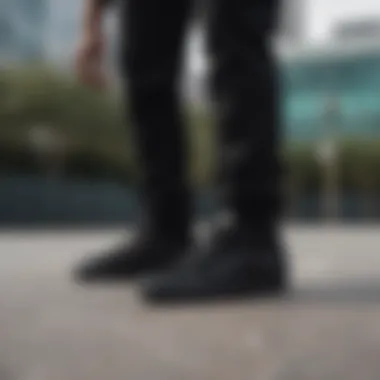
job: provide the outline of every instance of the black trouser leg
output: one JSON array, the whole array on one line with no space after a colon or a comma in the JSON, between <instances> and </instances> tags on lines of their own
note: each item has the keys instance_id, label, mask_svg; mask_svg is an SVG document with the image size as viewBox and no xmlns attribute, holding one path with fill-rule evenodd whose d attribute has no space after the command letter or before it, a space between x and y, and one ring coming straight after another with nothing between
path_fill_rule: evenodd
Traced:
<instances>
[{"instance_id":1,"label":"black trouser leg","mask_svg":"<svg viewBox=\"0 0 380 380\"><path fill-rule=\"evenodd\" d=\"M277 249L277 241L271 237L274 224L270 221L278 213L277 181L279 172L277 159L276 84L274 64L266 44L274 23L277 0L211 0L210 41L214 70L215 94L220 106L219 111L222 136L221 157L222 178L226 186L226 203L236 213L239 220L237 228L217 229L206 249L207 254L195 256L176 270L144 284L144 295L148 300L157 302L196 301L214 298L250 296L270 294L283 290L286 281L281 249Z\"/></svg>"},{"instance_id":2,"label":"black trouser leg","mask_svg":"<svg viewBox=\"0 0 380 380\"><path fill-rule=\"evenodd\" d=\"M276 218L279 212L279 160L277 111L277 74L275 65L269 46L269 40L274 29L278 7L278 0L212 0L210 11L209 44L213 74L212 82L217 107L221 136L221 178L227 205L243 223L256 225Z\"/></svg>"},{"instance_id":3,"label":"black trouser leg","mask_svg":"<svg viewBox=\"0 0 380 380\"><path fill-rule=\"evenodd\" d=\"M124 42L123 65L128 78L127 89L128 99L143 176L142 184L143 203L148 227L158 234L175 234L179 236L187 233L189 218L189 200L186 175L186 154L183 123L180 101L177 91L186 26L190 10L189 0L125 0Z\"/></svg>"}]
</instances>

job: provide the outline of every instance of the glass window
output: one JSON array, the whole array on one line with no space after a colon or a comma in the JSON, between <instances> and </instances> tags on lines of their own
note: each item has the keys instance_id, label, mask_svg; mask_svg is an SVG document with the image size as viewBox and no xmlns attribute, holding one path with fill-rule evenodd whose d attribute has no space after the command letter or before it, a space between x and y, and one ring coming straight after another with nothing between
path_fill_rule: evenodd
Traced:
<instances>
[{"instance_id":1,"label":"glass window","mask_svg":"<svg viewBox=\"0 0 380 380\"><path fill-rule=\"evenodd\" d=\"M283 109L284 125L289 135L293 137L303 138L307 137L314 138L323 132L323 126L330 122L335 123L343 133L380 133L380 51L372 54L331 60L327 59L321 61L286 64L282 67ZM334 102L334 116L327 113L331 98Z\"/></svg>"}]
</instances>

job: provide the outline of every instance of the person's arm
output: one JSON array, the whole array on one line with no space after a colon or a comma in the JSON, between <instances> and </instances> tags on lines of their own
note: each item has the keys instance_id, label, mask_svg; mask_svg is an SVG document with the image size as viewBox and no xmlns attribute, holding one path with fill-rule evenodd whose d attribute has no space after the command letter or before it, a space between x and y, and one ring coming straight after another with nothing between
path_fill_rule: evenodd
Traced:
<instances>
[{"instance_id":1,"label":"person's arm","mask_svg":"<svg viewBox=\"0 0 380 380\"><path fill-rule=\"evenodd\" d=\"M84 35L91 35L93 34L98 35L102 33L102 27L103 15L105 11L106 6L110 3L110 0L85 0L83 23L83 31Z\"/></svg>"},{"instance_id":2,"label":"person's arm","mask_svg":"<svg viewBox=\"0 0 380 380\"><path fill-rule=\"evenodd\" d=\"M81 34L79 47L77 55L76 64L77 73L80 80L85 84L97 88L105 86L105 75L103 66L104 60L104 48L103 21L106 8L112 0L85 0Z\"/></svg>"}]
</instances>

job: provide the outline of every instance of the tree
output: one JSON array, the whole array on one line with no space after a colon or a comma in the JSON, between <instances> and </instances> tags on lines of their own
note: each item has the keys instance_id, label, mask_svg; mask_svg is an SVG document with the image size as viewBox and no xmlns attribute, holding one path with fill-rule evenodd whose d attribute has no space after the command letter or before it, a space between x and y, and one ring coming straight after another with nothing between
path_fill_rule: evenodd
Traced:
<instances>
[{"instance_id":1,"label":"tree","mask_svg":"<svg viewBox=\"0 0 380 380\"><path fill-rule=\"evenodd\" d=\"M37 68L22 68L3 70L0 74L0 101L2 105L0 109L0 142L29 149L29 131L36 125L42 124L58 130L69 143L71 154L76 154L80 152L89 156L95 156L111 165L122 166L122 163L129 170L132 164L131 149L131 144L126 137L128 129L120 114L117 102L105 94L96 93L78 84L73 78L43 67Z\"/></svg>"}]
</instances>

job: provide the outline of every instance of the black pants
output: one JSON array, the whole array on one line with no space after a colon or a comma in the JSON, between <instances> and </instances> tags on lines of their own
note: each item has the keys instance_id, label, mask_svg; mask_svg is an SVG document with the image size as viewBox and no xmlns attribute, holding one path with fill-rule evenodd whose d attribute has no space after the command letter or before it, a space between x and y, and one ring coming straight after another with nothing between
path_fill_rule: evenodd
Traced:
<instances>
[{"instance_id":1,"label":"black pants","mask_svg":"<svg viewBox=\"0 0 380 380\"><path fill-rule=\"evenodd\" d=\"M206 7L206 31L212 71L212 92L217 105L217 116L220 129L220 178L226 207L235 213L243 223L258 223L277 216L279 209L278 183L279 169L278 159L277 94L277 73L268 43L274 29L279 0L211 0ZM153 226L164 231L180 233L187 229L191 210L187 182L187 155L183 114L178 89L186 31L193 12L193 3L189 0L124 0L123 45L123 66L128 82L128 101L136 134L143 172L143 193L148 219Z\"/></svg>"}]
</instances>

